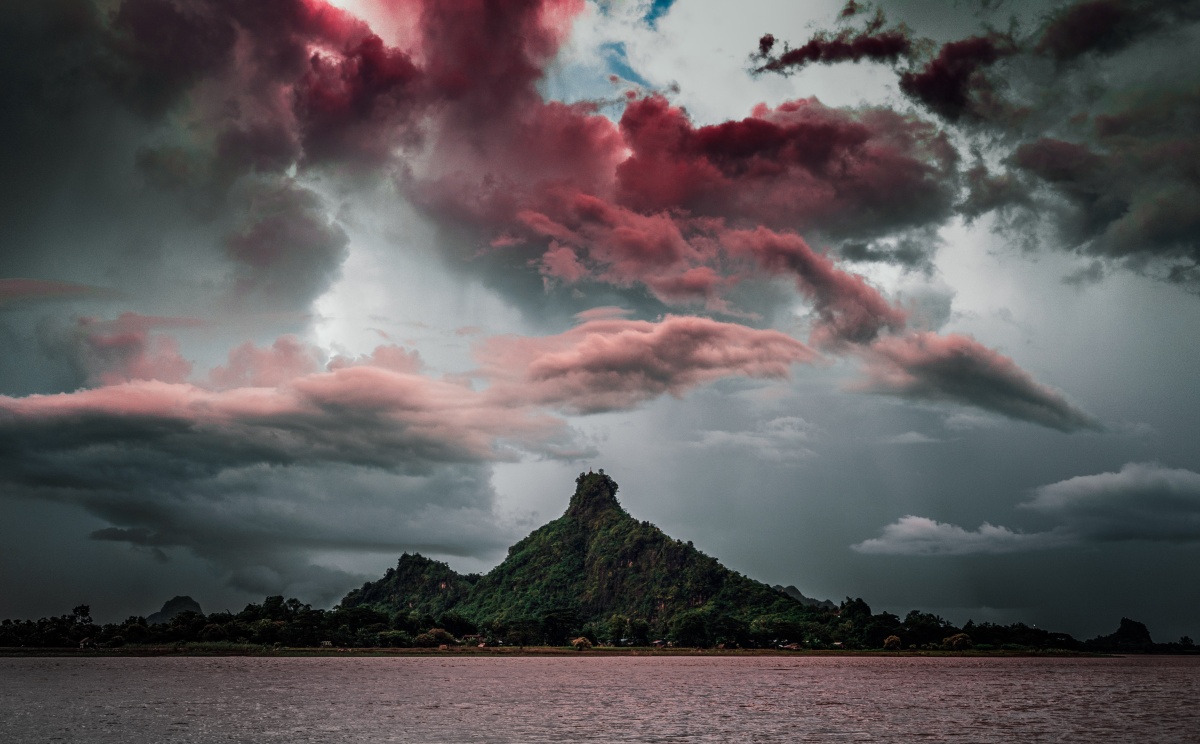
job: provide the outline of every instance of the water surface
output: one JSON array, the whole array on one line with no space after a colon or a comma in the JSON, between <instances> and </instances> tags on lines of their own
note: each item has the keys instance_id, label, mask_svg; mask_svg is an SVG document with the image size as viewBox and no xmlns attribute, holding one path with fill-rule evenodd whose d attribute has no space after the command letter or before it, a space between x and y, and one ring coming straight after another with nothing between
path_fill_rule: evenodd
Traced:
<instances>
[{"instance_id":1,"label":"water surface","mask_svg":"<svg viewBox=\"0 0 1200 744\"><path fill-rule=\"evenodd\" d=\"M383 658L0 658L0 742L632 742L1200 742L1200 657L1069 658L891 657L631 657L470 658L430 656Z\"/></svg>"}]
</instances>

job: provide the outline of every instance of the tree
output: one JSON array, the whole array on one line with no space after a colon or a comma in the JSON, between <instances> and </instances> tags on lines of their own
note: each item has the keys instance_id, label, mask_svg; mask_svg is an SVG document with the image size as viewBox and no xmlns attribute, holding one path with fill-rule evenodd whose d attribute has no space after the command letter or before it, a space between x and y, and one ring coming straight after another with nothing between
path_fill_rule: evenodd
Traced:
<instances>
[{"instance_id":1,"label":"tree","mask_svg":"<svg viewBox=\"0 0 1200 744\"><path fill-rule=\"evenodd\" d=\"M943 639L942 646L950 650L957 651L970 650L973 646L970 636L965 633L958 633Z\"/></svg>"},{"instance_id":2,"label":"tree","mask_svg":"<svg viewBox=\"0 0 1200 744\"><path fill-rule=\"evenodd\" d=\"M709 639L707 633L704 612L696 610L690 610L677 615L672 623L671 636L676 645L692 647L705 647L709 645Z\"/></svg>"},{"instance_id":3,"label":"tree","mask_svg":"<svg viewBox=\"0 0 1200 744\"><path fill-rule=\"evenodd\" d=\"M639 618L631 618L628 623L629 631L629 640L632 645L639 646L645 646L649 644L650 640L650 625L645 619Z\"/></svg>"},{"instance_id":4,"label":"tree","mask_svg":"<svg viewBox=\"0 0 1200 744\"><path fill-rule=\"evenodd\" d=\"M606 624L606 638L615 645L621 645L622 640L628 635L629 620L625 615L619 614L612 614Z\"/></svg>"}]
</instances>

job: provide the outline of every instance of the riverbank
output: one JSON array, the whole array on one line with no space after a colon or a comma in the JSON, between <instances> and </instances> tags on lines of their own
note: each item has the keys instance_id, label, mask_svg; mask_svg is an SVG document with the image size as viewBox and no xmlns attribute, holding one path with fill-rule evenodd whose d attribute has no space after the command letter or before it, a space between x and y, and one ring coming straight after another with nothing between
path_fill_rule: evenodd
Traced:
<instances>
[{"instance_id":1,"label":"riverbank","mask_svg":"<svg viewBox=\"0 0 1200 744\"><path fill-rule=\"evenodd\" d=\"M934 650L824 650L659 648L647 647L598 647L582 650L565 647L495 647L453 646L445 648L306 648L274 647L251 644L192 643L188 644L126 646L118 648L74 649L66 648L0 648L0 657L61 657L65 658L190 656L201 657L226 656L279 657L400 657L447 656L464 658L479 657L715 657L768 657L772 656L849 657L1101 657L1110 655L1058 649L978 649L962 651Z\"/></svg>"}]
</instances>

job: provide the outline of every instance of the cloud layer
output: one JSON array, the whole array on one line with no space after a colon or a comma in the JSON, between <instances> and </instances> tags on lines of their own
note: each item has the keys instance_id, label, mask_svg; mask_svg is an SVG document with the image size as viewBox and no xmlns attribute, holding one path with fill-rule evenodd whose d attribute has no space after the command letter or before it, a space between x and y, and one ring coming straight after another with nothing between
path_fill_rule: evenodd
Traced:
<instances>
[{"instance_id":1,"label":"cloud layer","mask_svg":"<svg viewBox=\"0 0 1200 744\"><path fill-rule=\"evenodd\" d=\"M1050 531L1025 533L985 523L975 531L923 517L908 515L883 528L881 535L851 546L860 553L902 555L952 555L1009 553L1076 545L1123 541L1200 543L1200 474L1189 470L1168 468L1156 463L1128 463L1119 471L1077 477L1040 487L1019 508L1035 511L1060 523Z\"/></svg>"}]
</instances>

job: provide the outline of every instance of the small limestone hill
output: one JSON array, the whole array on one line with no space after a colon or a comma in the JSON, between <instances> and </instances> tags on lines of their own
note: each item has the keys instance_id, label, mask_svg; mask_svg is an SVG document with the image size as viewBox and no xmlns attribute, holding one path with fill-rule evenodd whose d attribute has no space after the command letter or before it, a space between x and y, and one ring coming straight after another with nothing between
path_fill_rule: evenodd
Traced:
<instances>
[{"instance_id":1,"label":"small limestone hill","mask_svg":"<svg viewBox=\"0 0 1200 744\"><path fill-rule=\"evenodd\" d=\"M431 615L452 613L478 625L533 626L551 641L587 628L613 629L610 635L659 636L669 633L683 642L689 634L709 641L734 643L752 633L769 632L770 625L794 625L827 614L826 608L807 604L796 597L728 569L687 542L671 538L649 522L635 520L617 501L618 484L603 472L581 474L564 515L540 528L510 548L506 559L486 575L460 575L442 563L417 555L406 555L381 579L348 593L341 607L365 606L392 614L405 611Z\"/></svg>"}]
</instances>

